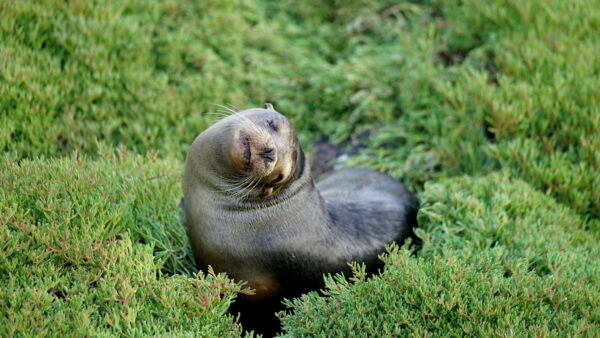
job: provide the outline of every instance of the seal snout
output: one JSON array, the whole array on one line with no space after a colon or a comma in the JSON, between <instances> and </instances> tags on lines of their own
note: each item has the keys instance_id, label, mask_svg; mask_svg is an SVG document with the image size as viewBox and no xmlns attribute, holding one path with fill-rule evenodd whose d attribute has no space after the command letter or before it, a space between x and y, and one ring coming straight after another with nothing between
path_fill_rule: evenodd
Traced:
<instances>
[{"instance_id":1,"label":"seal snout","mask_svg":"<svg viewBox=\"0 0 600 338\"><path fill-rule=\"evenodd\" d=\"M260 178L266 177L272 173L278 161L278 154L275 143L271 135L261 130L254 125L243 125L237 130L233 136L234 140L231 144L230 149L230 162L236 175L249 176Z\"/></svg>"},{"instance_id":2,"label":"seal snout","mask_svg":"<svg viewBox=\"0 0 600 338\"><path fill-rule=\"evenodd\" d=\"M267 148L259 153L259 156L268 162L275 162L276 160L276 152L274 148Z\"/></svg>"}]
</instances>

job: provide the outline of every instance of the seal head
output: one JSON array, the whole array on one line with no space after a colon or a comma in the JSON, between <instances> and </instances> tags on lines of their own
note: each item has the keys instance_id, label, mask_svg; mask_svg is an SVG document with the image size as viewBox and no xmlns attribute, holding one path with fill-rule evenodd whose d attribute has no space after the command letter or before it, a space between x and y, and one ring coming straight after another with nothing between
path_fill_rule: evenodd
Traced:
<instances>
[{"instance_id":1,"label":"seal head","mask_svg":"<svg viewBox=\"0 0 600 338\"><path fill-rule=\"evenodd\" d=\"M269 198L291 179L299 161L299 151L297 135L288 119L274 110L270 103L266 109L254 109L233 115L222 121L230 126L232 140L227 151L233 172L229 180L232 189L245 197Z\"/></svg>"}]
</instances>

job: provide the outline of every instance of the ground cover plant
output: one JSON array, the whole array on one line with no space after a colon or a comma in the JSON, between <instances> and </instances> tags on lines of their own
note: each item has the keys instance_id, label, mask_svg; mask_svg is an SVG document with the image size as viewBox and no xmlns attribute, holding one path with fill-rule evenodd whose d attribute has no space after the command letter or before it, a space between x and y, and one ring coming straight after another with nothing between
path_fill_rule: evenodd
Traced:
<instances>
[{"instance_id":1,"label":"ground cover plant","mask_svg":"<svg viewBox=\"0 0 600 338\"><path fill-rule=\"evenodd\" d=\"M241 329L226 312L229 304L240 287L224 276L211 274L167 275L159 271L192 271L187 249L186 239L177 216L178 187L174 180L172 163L122 153L118 155L108 154L94 161L73 157L45 160L24 160L19 163L4 159L0 176L0 220L3 226L0 232L1 253L0 270L0 307L2 311L0 322L0 335L9 337L25 333L39 336L154 335L188 335L217 336L240 335Z\"/></svg>"},{"instance_id":2,"label":"ground cover plant","mask_svg":"<svg viewBox=\"0 0 600 338\"><path fill-rule=\"evenodd\" d=\"M479 336L597 336L600 317L600 265L596 258L600 252L596 239L583 229L580 217L522 181L509 179L504 175L494 174L480 178L460 177L426 185L420 217L424 246L417 259L393 247L384 260L388 269L381 275L368 280L358 267L351 284L341 276L328 279L327 299L313 293L289 303L297 311L292 315L283 315L290 336L311 336L321 332L328 336L403 336L412 335L461 336L465 334Z\"/></svg>"},{"instance_id":3,"label":"ground cover plant","mask_svg":"<svg viewBox=\"0 0 600 338\"><path fill-rule=\"evenodd\" d=\"M345 164L363 166L390 173L419 194L422 204L419 219L424 247L414 256L394 246L384 258L387 269L379 276L366 278L357 265L355 276L328 276L326 298L316 292L289 302L290 309L281 315L284 335L438 335L599 335L600 312L599 266L600 196L600 6L596 1L360 1L99 1L0 1L0 148L3 152L0 171L0 335L169 335L238 336L243 331L226 310L240 286L221 275L195 274L177 212L183 158L193 138L219 116L220 105L246 108L271 102L292 120L306 149L313 154L312 143L324 137L343 151L360 148Z\"/></svg>"}]
</instances>

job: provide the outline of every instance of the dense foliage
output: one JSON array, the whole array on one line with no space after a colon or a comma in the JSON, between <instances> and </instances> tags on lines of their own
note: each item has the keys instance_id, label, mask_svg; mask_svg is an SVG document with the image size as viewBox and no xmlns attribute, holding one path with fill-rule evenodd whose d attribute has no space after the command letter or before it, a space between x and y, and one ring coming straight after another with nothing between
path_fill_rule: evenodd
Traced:
<instances>
[{"instance_id":1,"label":"dense foliage","mask_svg":"<svg viewBox=\"0 0 600 338\"><path fill-rule=\"evenodd\" d=\"M582 228L582 221L579 216L521 181L512 181L501 175L496 174L482 178L454 178L426 185L420 217L424 247L416 259L394 247L384 258L387 267L383 274L370 279L357 267L351 284L341 276L328 279L327 299L314 292L288 304L296 309L293 315L284 316L284 322L290 336L310 336L320 332L330 336L430 336L461 336L466 334L480 336L593 336L598 333L600 317L600 249L595 238Z\"/></svg>"},{"instance_id":2,"label":"dense foliage","mask_svg":"<svg viewBox=\"0 0 600 338\"><path fill-rule=\"evenodd\" d=\"M323 332L340 335L409 333L445 335L597 335L600 330L598 265L600 226L600 4L596 1L429 0L415 3L386 0L316 1L224 0L26 1L0 0L0 148L4 154L0 164L0 284L0 336L18 333L60 335L152 334L239 335L241 328L225 312L238 287L223 276L195 275L177 210L183 157L192 139L229 107L246 108L270 102L291 118L306 149L323 135L342 147L362 147L347 163L388 172L419 193L424 206L419 215L424 248L414 257L394 247L385 258L387 269L380 277L364 278L359 267L351 282L340 276L328 278L328 298L314 293L289 303L296 311L283 314L286 332L293 336Z\"/></svg>"},{"instance_id":3,"label":"dense foliage","mask_svg":"<svg viewBox=\"0 0 600 338\"><path fill-rule=\"evenodd\" d=\"M174 169L171 163L127 155L121 152L119 156L106 154L102 159L91 161L75 157L36 161L25 160L18 164L4 159L0 173L0 266L0 335L8 337L23 334L59 336L124 335L190 335L213 336L240 335L241 327L234 324L226 309L240 287L224 276L211 274L165 276L159 271L183 271L191 268L185 236L177 217L178 177L171 174Z\"/></svg>"}]
</instances>

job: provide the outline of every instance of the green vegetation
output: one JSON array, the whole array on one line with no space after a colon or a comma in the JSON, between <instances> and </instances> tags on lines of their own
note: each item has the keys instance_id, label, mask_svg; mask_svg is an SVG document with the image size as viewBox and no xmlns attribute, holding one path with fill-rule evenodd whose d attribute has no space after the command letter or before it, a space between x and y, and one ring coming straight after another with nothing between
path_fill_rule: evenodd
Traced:
<instances>
[{"instance_id":1,"label":"green vegetation","mask_svg":"<svg viewBox=\"0 0 600 338\"><path fill-rule=\"evenodd\" d=\"M19 164L6 160L1 163L3 169L0 173L0 273L0 309L0 335L9 337L21 334L60 336L82 336L116 334L123 335L183 335L217 336L240 335L241 329L226 312L239 287L223 275L166 276L159 272L191 269L185 236L177 219L178 177L171 174L175 170L172 163L123 154L119 156L107 155L95 161L73 157L63 159L23 161Z\"/></svg>"},{"instance_id":2,"label":"green vegetation","mask_svg":"<svg viewBox=\"0 0 600 338\"><path fill-rule=\"evenodd\" d=\"M382 275L367 280L358 266L351 284L341 276L328 279L327 292L329 298L319 297L317 293L311 293L289 303L295 310L294 315L284 315L284 322L290 336L308 336L322 332L327 336L405 336L410 334L418 336L461 336L465 334L481 336L594 336L598 334L600 315L600 247L587 231L581 229L582 221L578 215L521 181L512 181L501 175L494 174L483 178L454 178L427 185L423 194L420 216L424 246L416 259L393 247L384 259L387 269Z\"/></svg>"},{"instance_id":3,"label":"green vegetation","mask_svg":"<svg viewBox=\"0 0 600 338\"><path fill-rule=\"evenodd\" d=\"M328 278L328 298L314 293L288 303L294 309L283 315L285 333L294 336L324 332L334 335L434 334L439 335L598 335L600 328L599 250L600 220L600 5L597 1L485 0L402 2L381 0L323 1L187 1L18 1L0 0L0 183L0 284L0 335L31 334L64 335L240 335L241 329L225 311L239 288L224 276L195 275L177 210L183 157L193 138L216 119L221 104L244 108L270 103L292 119L306 148L325 134L333 143L358 143L364 148L347 163L389 172L419 193L423 204L419 215L424 248L414 257L395 247L385 257L387 269L381 276L365 279L359 266L350 281L340 276Z\"/></svg>"}]
</instances>

